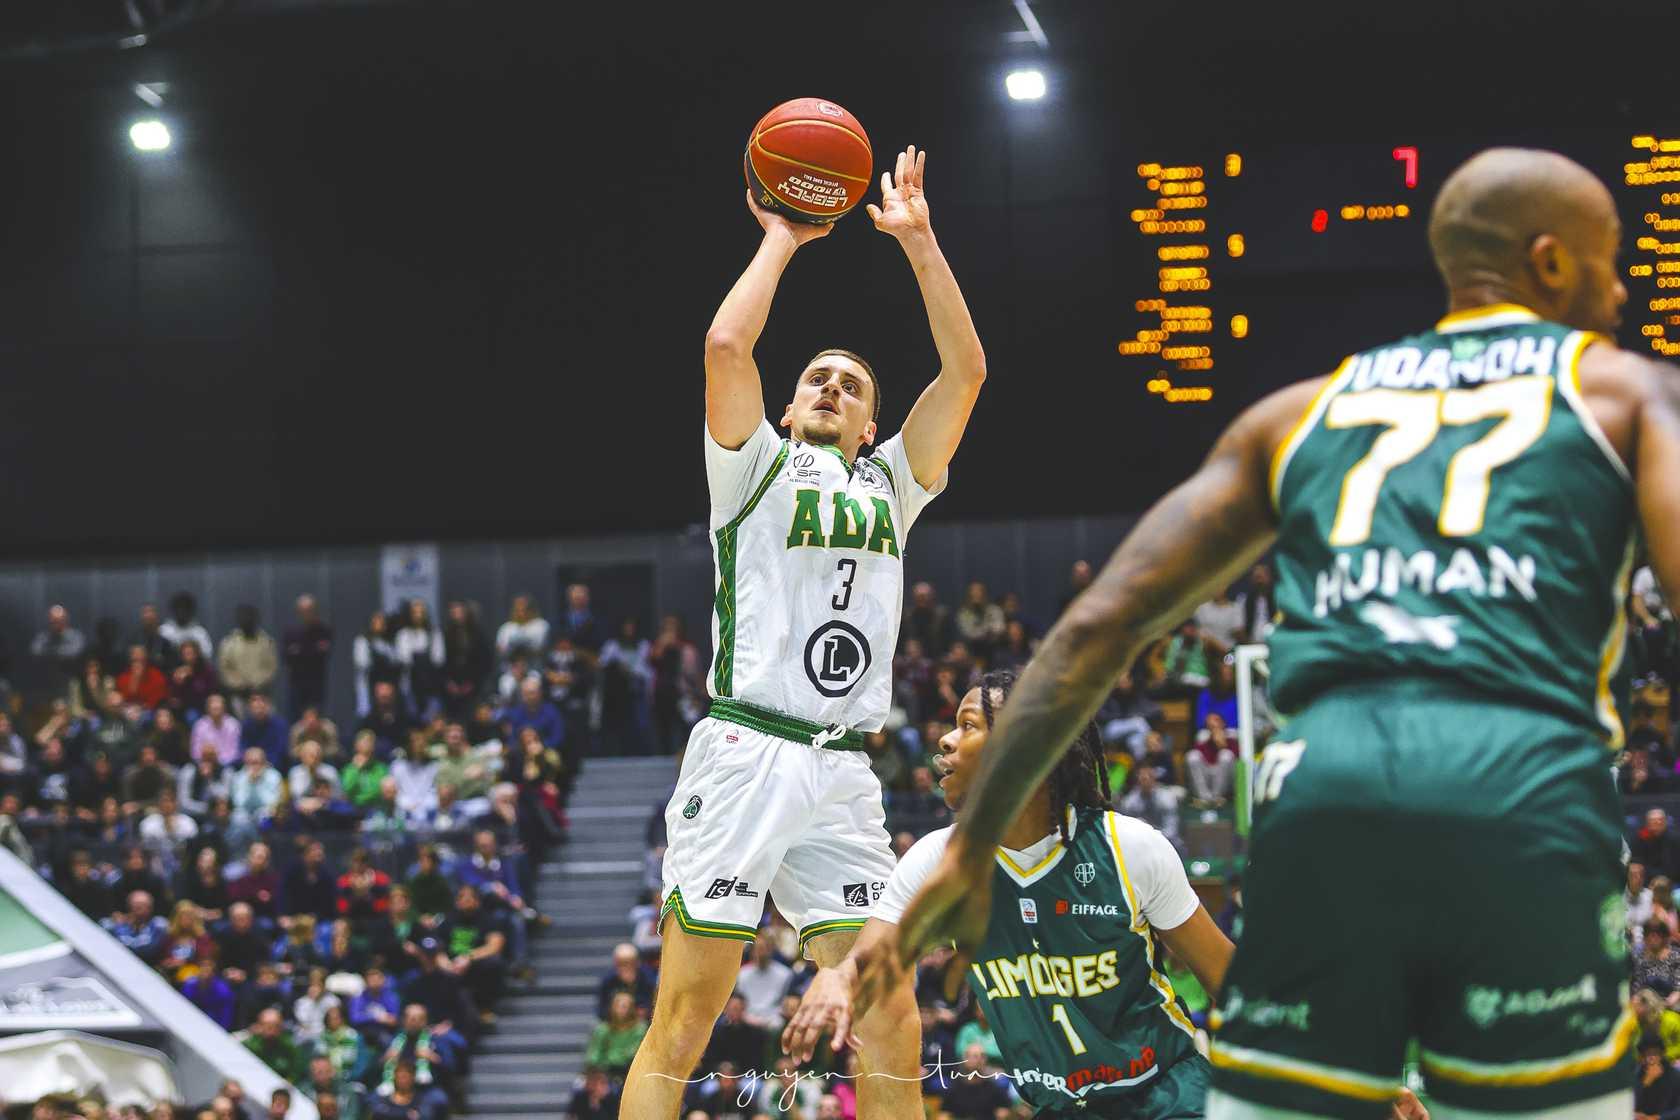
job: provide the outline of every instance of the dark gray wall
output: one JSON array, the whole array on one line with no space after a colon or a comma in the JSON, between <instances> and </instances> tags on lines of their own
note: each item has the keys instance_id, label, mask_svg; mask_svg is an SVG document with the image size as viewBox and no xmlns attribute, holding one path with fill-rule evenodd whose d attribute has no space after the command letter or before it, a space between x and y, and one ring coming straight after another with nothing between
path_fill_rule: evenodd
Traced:
<instances>
[{"instance_id":1,"label":"dark gray wall","mask_svg":"<svg viewBox=\"0 0 1680 1120\"><path fill-rule=\"evenodd\" d=\"M276 635L291 621L293 602L302 592L314 593L337 633L328 706L340 723L352 719L350 643L380 602L380 549L372 546L135 556L114 560L74 559L0 566L0 630L13 656L15 678L28 681L28 641L42 626L47 605L61 602L90 640L96 618L114 616L125 633L134 627L141 602L165 603L182 589L197 596L201 617L217 641L231 628L236 605L255 603L268 630ZM686 532L631 534L592 538L445 544L440 545L442 599L465 598L479 603L488 633L504 619L511 595L529 591L552 617L560 607L559 569L644 562L654 567L654 599L647 616L678 612L702 647L708 643L712 559L707 536L697 527ZM1106 558L1135 519L1112 516L1031 521L929 523L914 530L906 553L909 580L932 580L945 601L955 603L968 579L984 579L996 594L1013 589L1021 593L1029 613L1044 626L1052 621L1072 564L1081 557L1096 563Z\"/></svg>"}]
</instances>

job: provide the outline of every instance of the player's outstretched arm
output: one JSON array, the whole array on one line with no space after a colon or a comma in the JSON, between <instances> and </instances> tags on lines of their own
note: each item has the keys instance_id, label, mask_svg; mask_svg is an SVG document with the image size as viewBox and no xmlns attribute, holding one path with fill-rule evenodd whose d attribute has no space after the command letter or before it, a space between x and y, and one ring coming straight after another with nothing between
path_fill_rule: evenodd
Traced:
<instances>
[{"instance_id":1,"label":"player's outstretched arm","mask_svg":"<svg viewBox=\"0 0 1680 1120\"><path fill-rule=\"evenodd\" d=\"M1272 452L1309 404L1322 381L1287 388L1254 406L1225 432L1200 470L1154 506L1123 542L1092 586L1068 607L1022 675L992 730L975 782L939 866L899 923L900 960L912 960L934 943L953 940L964 950L977 946L987 924L991 854L1023 803L1046 777L1109 692L1115 677L1148 643L1249 567L1272 542L1275 527L1267 480Z\"/></svg>"},{"instance_id":2,"label":"player's outstretched arm","mask_svg":"<svg viewBox=\"0 0 1680 1120\"><path fill-rule=\"evenodd\" d=\"M924 300L941 367L937 378L925 389L910 412L902 431L905 452L916 479L925 488L932 488L945 471L960 442L986 374L984 352L959 285L933 234L924 188L926 153L911 146L897 157L894 172L882 174L882 204L868 204L867 211L878 229L895 237L911 263Z\"/></svg>"},{"instance_id":3,"label":"player's outstretched arm","mask_svg":"<svg viewBox=\"0 0 1680 1120\"><path fill-rule=\"evenodd\" d=\"M1639 510L1654 572L1672 608L1680 612L1680 368L1640 357L1647 388L1636 429L1634 469Z\"/></svg>"},{"instance_id":4,"label":"player's outstretched arm","mask_svg":"<svg viewBox=\"0 0 1680 1120\"><path fill-rule=\"evenodd\" d=\"M743 445L764 418L763 390L752 352L765 326L779 280L795 251L804 244L828 234L831 226L795 223L759 206L749 190L746 204L765 233L753 260L722 302L708 331L705 344L707 426L713 440L732 451Z\"/></svg>"}]
</instances>

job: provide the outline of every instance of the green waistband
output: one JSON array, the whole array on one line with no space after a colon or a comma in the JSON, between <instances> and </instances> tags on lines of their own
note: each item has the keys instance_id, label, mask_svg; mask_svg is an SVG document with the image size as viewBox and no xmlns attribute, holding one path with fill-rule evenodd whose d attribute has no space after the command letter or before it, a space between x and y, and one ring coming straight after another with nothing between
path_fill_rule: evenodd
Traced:
<instances>
[{"instance_id":1,"label":"green waistband","mask_svg":"<svg viewBox=\"0 0 1680 1120\"><path fill-rule=\"evenodd\" d=\"M784 714L736 700L719 698L712 701L709 712L711 718L729 722L781 738L814 746L837 750L863 750L863 736L861 732L842 728L837 725L826 725Z\"/></svg>"}]
</instances>

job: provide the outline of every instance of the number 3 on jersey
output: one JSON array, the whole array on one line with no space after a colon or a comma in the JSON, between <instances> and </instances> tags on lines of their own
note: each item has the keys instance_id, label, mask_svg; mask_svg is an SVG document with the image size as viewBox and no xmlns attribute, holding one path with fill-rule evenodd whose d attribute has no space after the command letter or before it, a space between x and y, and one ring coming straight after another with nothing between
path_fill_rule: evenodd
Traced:
<instances>
[{"instance_id":1,"label":"number 3 on jersey","mask_svg":"<svg viewBox=\"0 0 1680 1120\"><path fill-rule=\"evenodd\" d=\"M843 558L838 561L837 571L845 574L840 586L840 590L832 597L831 607L836 610L846 610L850 604L853 586L857 570L857 560L850 558Z\"/></svg>"},{"instance_id":2,"label":"number 3 on jersey","mask_svg":"<svg viewBox=\"0 0 1680 1120\"><path fill-rule=\"evenodd\" d=\"M1546 432L1554 383L1547 377L1525 376L1487 384L1472 390L1422 391L1377 389L1335 397L1325 415L1326 428L1341 429L1378 424L1386 426L1365 456L1346 474L1328 543L1336 547L1363 544L1370 536L1380 491L1388 473L1416 457L1434 441L1443 425L1461 425L1501 417L1486 435L1455 452L1448 465L1437 528L1443 537L1465 537L1481 531L1489 498L1492 471L1516 458Z\"/></svg>"}]
</instances>

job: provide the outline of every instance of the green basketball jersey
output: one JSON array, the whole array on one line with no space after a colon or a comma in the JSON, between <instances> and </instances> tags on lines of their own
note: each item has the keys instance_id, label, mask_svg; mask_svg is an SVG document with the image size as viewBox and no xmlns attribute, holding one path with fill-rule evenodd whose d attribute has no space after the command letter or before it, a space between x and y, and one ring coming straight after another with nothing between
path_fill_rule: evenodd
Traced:
<instances>
[{"instance_id":1,"label":"green basketball jersey","mask_svg":"<svg viewBox=\"0 0 1680 1120\"><path fill-rule=\"evenodd\" d=\"M1619 746L1623 732L1609 688L1623 648L1624 602L1633 556L1636 516L1631 477L1582 401L1578 369L1581 352L1598 336L1541 320L1523 307L1501 305L1450 315L1431 330L1349 357L1334 374L1273 459L1270 484L1280 523L1276 551L1279 621L1269 640L1273 697L1280 712L1295 712L1328 688L1363 678L1444 677L1510 703L1557 712Z\"/></svg>"},{"instance_id":2,"label":"green basketball jersey","mask_svg":"<svg viewBox=\"0 0 1680 1120\"><path fill-rule=\"evenodd\" d=\"M1153 904L1171 911L1171 929L1194 913L1195 900L1171 845L1146 823L1111 812L1086 808L1072 815L1072 845L1056 844L1036 867L1019 867L1001 851L993 875L993 908L984 945L973 961L968 982L983 1003L1009 1073L1021 1097L1038 1110L1088 1107L1108 1115L1104 1102L1147 1090L1164 1070L1195 1054L1194 1029L1163 972L1154 932L1146 916ZM1158 878L1156 869L1179 880L1158 885L1143 878Z\"/></svg>"}]
</instances>

